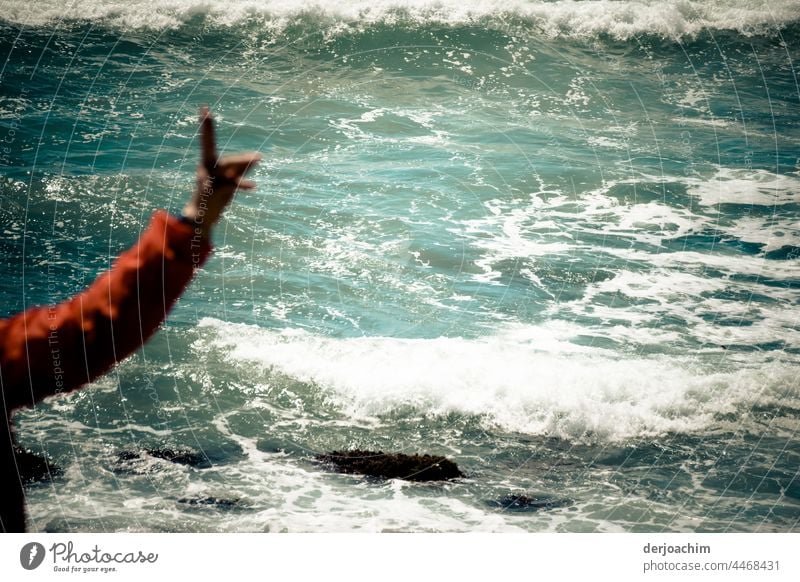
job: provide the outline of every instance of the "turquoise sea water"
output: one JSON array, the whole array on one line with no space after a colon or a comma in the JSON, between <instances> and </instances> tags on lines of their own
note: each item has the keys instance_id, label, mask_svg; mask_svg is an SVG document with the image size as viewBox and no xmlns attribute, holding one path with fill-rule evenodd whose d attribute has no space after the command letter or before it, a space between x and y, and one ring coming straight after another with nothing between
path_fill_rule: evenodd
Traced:
<instances>
[{"instance_id":1,"label":"turquoise sea water","mask_svg":"<svg viewBox=\"0 0 800 582\"><path fill-rule=\"evenodd\" d=\"M800 3L710 2L497 2L354 1L323 9L310 2L139 2L121 7L102 0L80 3L0 1L0 313L6 316L30 306L61 301L82 289L137 237L156 207L178 211L191 191L197 155L196 108L208 103L217 117L220 150L261 150L254 192L241 192L215 234L216 250L156 338L90 388L16 416L21 444L51 456L65 474L28 490L31 530L59 531L797 531L800 526L800 289ZM315 453L348 448L444 454L460 464L468 478L434 486L332 474L312 460ZM197 469L152 458L121 462L119 453L157 447L202 450L212 466ZM527 509L507 503L514 494L545 501ZM237 503L189 503L213 498Z\"/></svg>"}]
</instances>

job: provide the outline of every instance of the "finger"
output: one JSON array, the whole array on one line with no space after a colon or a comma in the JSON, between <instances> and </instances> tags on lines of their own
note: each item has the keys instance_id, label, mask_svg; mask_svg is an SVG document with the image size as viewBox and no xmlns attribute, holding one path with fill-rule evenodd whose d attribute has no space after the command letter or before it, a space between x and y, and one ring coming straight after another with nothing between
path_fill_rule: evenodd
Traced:
<instances>
[{"instance_id":1,"label":"finger","mask_svg":"<svg viewBox=\"0 0 800 582\"><path fill-rule=\"evenodd\" d=\"M219 160L219 166L225 169L226 173L230 168L239 174L243 174L250 170L253 166L259 162L262 158L261 154L254 152L225 156Z\"/></svg>"},{"instance_id":2,"label":"finger","mask_svg":"<svg viewBox=\"0 0 800 582\"><path fill-rule=\"evenodd\" d=\"M247 190L251 190L255 188L256 187L256 183L252 181L244 179L240 179L238 184L237 187L238 189Z\"/></svg>"},{"instance_id":3,"label":"finger","mask_svg":"<svg viewBox=\"0 0 800 582\"><path fill-rule=\"evenodd\" d=\"M234 180L244 176L260 160L260 156L242 155L243 156L228 157L221 159L218 165L217 175L221 175L230 180Z\"/></svg>"},{"instance_id":4,"label":"finger","mask_svg":"<svg viewBox=\"0 0 800 582\"><path fill-rule=\"evenodd\" d=\"M211 114L207 106L203 106L200 110L201 154L201 163L207 168L213 168L217 162L217 157L213 121Z\"/></svg>"}]
</instances>

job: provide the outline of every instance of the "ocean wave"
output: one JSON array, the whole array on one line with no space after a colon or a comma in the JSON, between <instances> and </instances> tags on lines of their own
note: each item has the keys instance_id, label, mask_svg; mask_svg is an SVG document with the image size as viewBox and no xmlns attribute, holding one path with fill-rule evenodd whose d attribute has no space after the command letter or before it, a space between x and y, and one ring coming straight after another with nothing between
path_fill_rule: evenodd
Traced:
<instances>
[{"instance_id":1,"label":"ocean wave","mask_svg":"<svg viewBox=\"0 0 800 582\"><path fill-rule=\"evenodd\" d=\"M557 322L542 326L516 326L486 338L401 339L384 337L332 338L293 329L274 331L251 325L229 323L206 317L199 322L200 337L193 346L200 353L218 351L225 354L225 360L246 369L248 377L259 383L257 370L280 373L294 380L317 386L344 413L356 418L379 416L412 407L430 414L458 413L480 417L492 426L514 432L581 440L617 441L669 433L691 433L714 428L722 415L745 415L752 406L800 406L793 366L771 363L736 369L704 369L696 359L670 356L647 357L573 344L566 339L580 330L575 326Z\"/></svg>"},{"instance_id":2,"label":"ocean wave","mask_svg":"<svg viewBox=\"0 0 800 582\"><path fill-rule=\"evenodd\" d=\"M764 170L750 170L727 168L719 168L717 173L712 179L686 179L690 194L698 197L701 205L710 206L725 204L734 204L771 207L783 205L800 203L800 178L793 175L777 174Z\"/></svg>"},{"instance_id":3,"label":"ocean wave","mask_svg":"<svg viewBox=\"0 0 800 582\"><path fill-rule=\"evenodd\" d=\"M590 0L586 1L560 0L553 2L518 0L359 0L324 4L313 0L244 0L234 3L223 0L134 0L124 3L107 0L93 0L89 2L43 0L33 3L21 0L5 0L0 3L2 18L15 24L27 26L51 26L66 21L88 21L131 29L160 29L177 28L200 17L213 25L234 26L250 20L277 31L299 24L316 24L318 28L332 35L341 31L358 30L375 25L439 25L452 26L475 25L501 29L529 26L549 37L587 37L606 35L623 40L637 35L650 34L673 38L695 35L702 31L732 30L745 34L763 34L800 20L800 0L786 0L782 2L719 0L709 2L697 0Z\"/></svg>"}]
</instances>

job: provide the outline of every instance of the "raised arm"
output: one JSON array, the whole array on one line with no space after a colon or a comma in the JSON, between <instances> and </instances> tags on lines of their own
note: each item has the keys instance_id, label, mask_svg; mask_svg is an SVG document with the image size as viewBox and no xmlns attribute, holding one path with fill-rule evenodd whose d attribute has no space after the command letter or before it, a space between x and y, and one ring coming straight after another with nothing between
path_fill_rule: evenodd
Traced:
<instances>
[{"instance_id":1,"label":"raised arm","mask_svg":"<svg viewBox=\"0 0 800 582\"><path fill-rule=\"evenodd\" d=\"M120 256L111 270L103 274L86 290L70 300L55 306L34 308L0 323L0 366L7 409L29 406L47 396L73 390L90 381L133 352L151 336L190 280L195 265L201 265L210 251L208 240L197 240L192 250L192 228L164 212L157 212L153 217L150 226L135 246Z\"/></svg>"},{"instance_id":2,"label":"raised arm","mask_svg":"<svg viewBox=\"0 0 800 582\"><path fill-rule=\"evenodd\" d=\"M44 397L73 390L94 379L137 349L154 333L189 282L195 269L203 264L210 251L210 231L238 188L252 188L254 184L244 179L244 175L261 157L256 153L217 159L212 120L206 108L201 113L201 131L202 153L195 192L180 219L161 211L155 213L149 226L136 245L120 256L111 270L101 275L88 289L72 299L56 306L34 308L0 323L0 384L6 416L20 406L30 406Z\"/></svg>"}]
</instances>

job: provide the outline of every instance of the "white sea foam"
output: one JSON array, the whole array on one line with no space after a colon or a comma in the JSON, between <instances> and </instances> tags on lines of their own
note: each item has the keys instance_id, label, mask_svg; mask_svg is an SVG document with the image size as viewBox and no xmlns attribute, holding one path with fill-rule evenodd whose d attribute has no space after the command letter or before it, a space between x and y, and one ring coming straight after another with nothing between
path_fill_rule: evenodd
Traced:
<instances>
[{"instance_id":1,"label":"white sea foam","mask_svg":"<svg viewBox=\"0 0 800 582\"><path fill-rule=\"evenodd\" d=\"M645 273L621 271L612 279L590 286L583 300L589 300L599 293L618 293L633 299L644 299L655 300L667 304L680 297L699 297L704 293L710 293L720 291L727 288L726 282L720 279L699 276L691 273L654 269Z\"/></svg>"},{"instance_id":2,"label":"white sea foam","mask_svg":"<svg viewBox=\"0 0 800 582\"><path fill-rule=\"evenodd\" d=\"M634 356L576 345L566 340L580 328L562 323L533 327L520 325L486 338L403 339L380 337L337 339L294 330L273 331L251 325L229 323L206 317L200 323L196 350L221 350L232 363L244 366L255 384L266 379L253 374L254 366L264 374L275 372L317 387L345 413L355 418L372 417L410 406L431 414L461 413L481 417L489 424L511 431L576 439L586 438L615 440L674 432L693 432L713 427L715 415L760 403L770 403L782 398L785 405L798 399L794 370L774 364L735 370L705 370L690 358Z\"/></svg>"},{"instance_id":3,"label":"white sea foam","mask_svg":"<svg viewBox=\"0 0 800 582\"><path fill-rule=\"evenodd\" d=\"M768 252L787 246L800 247L800 221L783 217L777 214L768 218L758 217L744 217L736 220L732 226L720 228L726 233L742 241L763 245L761 251Z\"/></svg>"},{"instance_id":4,"label":"white sea foam","mask_svg":"<svg viewBox=\"0 0 800 582\"><path fill-rule=\"evenodd\" d=\"M614 139L604 136L592 136L587 139L587 143L594 148L623 149L627 147L624 141Z\"/></svg>"},{"instance_id":5,"label":"white sea foam","mask_svg":"<svg viewBox=\"0 0 800 582\"><path fill-rule=\"evenodd\" d=\"M501 275L496 266L503 261L524 259L533 263L551 260L555 256L588 251L585 243L578 242L577 233L622 238L649 245L660 245L666 240L679 238L707 227L711 221L709 217L697 214L688 209L677 208L655 201L637 204L625 204L609 194L610 188L628 181L610 182L598 189L582 193L577 201L561 195L552 196L552 192L530 193L530 199L512 206L499 200L492 200L486 203L487 214L483 217L463 222L463 233L483 255L474 263L483 271L474 278L482 282L497 282ZM576 204L581 205L580 213L573 210ZM612 255L616 250L610 247L607 252Z\"/></svg>"},{"instance_id":6,"label":"white sea foam","mask_svg":"<svg viewBox=\"0 0 800 582\"><path fill-rule=\"evenodd\" d=\"M313 0L244 0L234 3L224 0L133 0L123 3L112 0L73 1L47 0L3 0L0 4L0 13L5 20L24 25L51 25L62 20L87 20L104 22L127 28L163 28L176 27L201 14L216 24L233 25L255 16L278 30L297 20L314 20L331 33L351 27L369 26L376 23L409 22L420 24L478 24L506 28L514 21L532 24L550 36L582 37L606 34L622 39L641 34L656 34L676 38L697 33L703 30L734 30L749 34L765 31L797 20L800 13L800 0L771 1L767 0L751 0L744 2L732 0L629 0L620 2L608 0L559 0L554 2L518 0L356 0L325 3Z\"/></svg>"},{"instance_id":7,"label":"white sea foam","mask_svg":"<svg viewBox=\"0 0 800 582\"><path fill-rule=\"evenodd\" d=\"M712 179L689 178L684 179L690 194L698 197L701 205L708 206L723 204L734 204L768 206L775 206L800 203L800 178L794 175L778 174L764 170L746 170L730 168L719 168L716 175Z\"/></svg>"},{"instance_id":8,"label":"white sea foam","mask_svg":"<svg viewBox=\"0 0 800 582\"><path fill-rule=\"evenodd\" d=\"M787 284L783 290L772 286L768 294L777 299L798 300L798 294L794 284L800 280L800 259L776 261L767 259L761 256L731 255L685 251L652 253L628 249L619 249L605 248L605 252L627 261L633 261L654 266L686 270L694 269L698 272L703 273L709 270L718 270L725 276L744 275L783 281Z\"/></svg>"},{"instance_id":9,"label":"white sea foam","mask_svg":"<svg viewBox=\"0 0 800 582\"><path fill-rule=\"evenodd\" d=\"M718 345L764 345L780 341L793 347L800 347L800 316L796 307L764 307L751 305L747 314L748 319L756 319L752 323L740 325L719 325L714 321L702 321L696 325L694 332L702 336L710 343L714 343ZM730 320L736 321L736 317L731 311L730 306L726 303L718 313ZM756 313L758 317L753 317L752 312Z\"/></svg>"},{"instance_id":10,"label":"white sea foam","mask_svg":"<svg viewBox=\"0 0 800 582\"><path fill-rule=\"evenodd\" d=\"M674 344L690 338L705 345L727 346L731 345L756 347L777 342L793 348L800 348L800 320L796 314L797 291L790 289L780 289L757 282L732 280L727 278L703 276L702 269L695 273L656 268L646 273L622 271L613 279L590 285L582 298L564 305L555 306L552 311L566 309L568 313L610 321L629 321L630 327L612 327L605 325L594 331L598 335L627 343L640 344ZM684 321L680 336L676 332L672 338L652 328L671 318ZM604 306L595 300L598 294L617 295L616 306ZM781 304L765 304L759 297L769 297ZM725 297L748 297L752 300L718 298ZM642 334L650 336L649 341L638 336ZM644 328L636 326L650 324Z\"/></svg>"},{"instance_id":11,"label":"white sea foam","mask_svg":"<svg viewBox=\"0 0 800 582\"><path fill-rule=\"evenodd\" d=\"M800 178L792 174L777 174L763 170L744 170L719 168L712 177L645 176L609 181L599 188L583 193L576 199L545 190L531 193L529 199L511 203L495 200L486 201L486 216L462 222L463 233L483 255L474 263L483 271L474 278L482 282L497 282L501 275L496 266L507 260L535 262L588 251L580 235L603 235L658 247L669 241L710 230L718 230L731 238L763 245L762 252L768 252L786 246L798 246L800 224L790 215L775 215L763 218L745 217L735 220L732 224L720 221L713 207L722 204L738 204L773 207L800 203ZM611 245L602 249L604 253L626 260L661 267L684 269L695 265L704 271L708 268L720 270L729 275L754 275L778 279L794 280L800 276L800 262L794 260L775 262L760 256L685 251L656 253ZM678 184L686 188L687 194L699 198L701 209L674 207L660 201L636 203L624 202L611 193L614 187L647 185Z\"/></svg>"}]
</instances>

